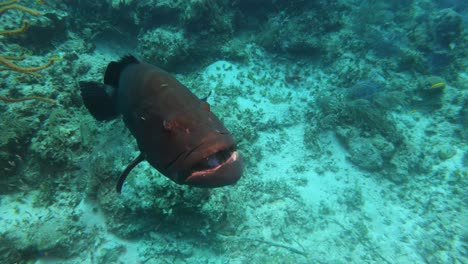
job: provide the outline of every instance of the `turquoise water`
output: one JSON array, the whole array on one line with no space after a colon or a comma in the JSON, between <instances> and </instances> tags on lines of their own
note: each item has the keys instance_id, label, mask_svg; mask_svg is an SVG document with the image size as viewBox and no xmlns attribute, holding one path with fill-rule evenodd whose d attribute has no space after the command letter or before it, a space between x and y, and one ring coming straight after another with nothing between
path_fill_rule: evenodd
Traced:
<instances>
[{"instance_id":1,"label":"turquoise water","mask_svg":"<svg viewBox=\"0 0 468 264\"><path fill-rule=\"evenodd\" d=\"M467 166L468 87L467 30L468 5L463 1L366 1L184 0L162 1L31 1L0 3L0 110L0 263L374 263L468 263ZM141 60L165 69L200 98L206 98L211 110L233 135L244 161L243 174L237 184L213 189L203 189L175 183L143 161L131 171L120 194L114 191L119 175L140 152L135 139L120 118L103 122L96 121L83 104L78 83L84 80L102 81L107 64L131 53Z\"/></svg>"}]
</instances>

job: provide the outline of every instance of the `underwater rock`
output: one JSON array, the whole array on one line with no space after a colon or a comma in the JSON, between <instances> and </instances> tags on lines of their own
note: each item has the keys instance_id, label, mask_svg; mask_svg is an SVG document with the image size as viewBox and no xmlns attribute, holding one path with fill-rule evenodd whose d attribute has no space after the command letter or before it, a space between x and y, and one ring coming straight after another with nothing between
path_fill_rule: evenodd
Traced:
<instances>
[{"instance_id":1,"label":"underwater rock","mask_svg":"<svg viewBox=\"0 0 468 264\"><path fill-rule=\"evenodd\" d=\"M107 4L109 4L115 9L116 9L122 6L126 6L130 5L135 1L131 0L106 0Z\"/></svg>"},{"instance_id":2,"label":"underwater rock","mask_svg":"<svg viewBox=\"0 0 468 264\"><path fill-rule=\"evenodd\" d=\"M49 215L41 217L26 217L21 228L12 230L7 229L2 235L0 241L0 252L8 254L8 258L3 261L21 258L23 260L32 260L43 257L62 258L69 258L77 255L83 252L89 245L89 239L92 239L92 235L87 232L83 222L79 221L74 221L71 215L67 216L56 216L56 212L51 212ZM16 263L7 261L1 263ZM9 242L8 245L3 243Z\"/></svg>"},{"instance_id":3,"label":"underwater rock","mask_svg":"<svg viewBox=\"0 0 468 264\"><path fill-rule=\"evenodd\" d=\"M422 100L419 105L428 110L438 109L442 107L442 96L444 92L446 85L445 80L438 76L430 76L426 78L423 78L419 85L419 94Z\"/></svg>"},{"instance_id":4,"label":"underwater rock","mask_svg":"<svg viewBox=\"0 0 468 264\"><path fill-rule=\"evenodd\" d=\"M126 250L125 246L118 244L109 247L105 247L100 249L99 251L95 253L95 263L98 264L115 263L119 263L119 259L120 257Z\"/></svg>"},{"instance_id":5,"label":"underwater rock","mask_svg":"<svg viewBox=\"0 0 468 264\"><path fill-rule=\"evenodd\" d=\"M36 52L41 52L44 50L50 49L54 44L61 41L66 38L68 29L67 27L69 23L67 23L68 15L61 13L47 13L34 19L28 27L29 28L20 34L14 35L8 38L19 43L20 45Z\"/></svg>"},{"instance_id":6,"label":"underwater rock","mask_svg":"<svg viewBox=\"0 0 468 264\"><path fill-rule=\"evenodd\" d=\"M229 34L233 32L233 15L231 9L225 8L225 4L220 1L208 0L193 0L188 2L187 7L182 17L182 20L186 29L192 32L216 33L220 34L227 33Z\"/></svg>"},{"instance_id":7,"label":"underwater rock","mask_svg":"<svg viewBox=\"0 0 468 264\"><path fill-rule=\"evenodd\" d=\"M23 263L22 260L23 259L21 251L17 249L15 245L17 245L19 240L19 238L11 234L5 233L1 232L3 233L0 233L0 254L2 257L2 261L5 263Z\"/></svg>"},{"instance_id":8,"label":"underwater rock","mask_svg":"<svg viewBox=\"0 0 468 264\"><path fill-rule=\"evenodd\" d=\"M151 63L156 64L167 70L172 70L184 61L187 57L189 48L191 45L189 39L185 38L185 34L183 30L175 27L162 27L151 30L139 35L138 50L145 60Z\"/></svg>"},{"instance_id":9,"label":"underwater rock","mask_svg":"<svg viewBox=\"0 0 468 264\"><path fill-rule=\"evenodd\" d=\"M434 24L434 33L438 43L446 47L455 42L461 37L463 20L460 14L449 8L438 11L435 15Z\"/></svg>"},{"instance_id":10,"label":"underwater rock","mask_svg":"<svg viewBox=\"0 0 468 264\"><path fill-rule=\"evenodd\" d=\"M341 26L337 18L333 17L330 12L320 13L320 10L308 10L299 16L285 17L285 14L271 16L264 26L264 30L261 31L256 39L257 43L269 51L277 53L304 56L314 60L319 60L325 53L325 46L323 38L330 30L338 30Z\"/></svg>"},{"instance_id":11,"label":"underwater rock","mask_svg":"<svg viewBox=\"0 0 468 264\"><path fill-rule=\"evenodd\" d=\"M353 100L360 99L364 99L370 101L374 98L376 94L382 91L383 87L379 84L370 80L362 80L364 81L360 81L351 87L348 91L348 95L349 99Z\"/></svg>"},{"instance_id":12,"label":"underwater rock","mask_svg":"<svg viewBox=\"0 0 468 264\"><path fill-rule=\"evenodd\" d=\"M34 157L47 162L48 166L45 167L52 170L60 166L72 165L72 152L79 149L81 139L77 132L80 117L76 116L62 108L56 108L50 112L48 119L42 123L43 129L38 130L35 136L31 140L30 150L37 155ZM55 166L49 166L53 164Z\"/></svg>"},{"instance_id":13,"label":"underwater rock","mask_svg":"<svg viewBox=\"0 0 468 264\"><path fill-rule=\"evenodd\" d=\"M454 156L456 153L455 149L451 146L449 145L445 145L440 147L437 153L439 158L443 160L447 160Z\"/></svg>"},{"instance_id":14,"label":"underwater rock","mask_svg":"<svg viewBox=\"0 0 468 264\"><path fill-rule=\"evenodd\" d=\"M425 152L422 150L425 146L416 145L412 145L407 142L401 145L391 159L390 159L388 167L392 169L384 170L384 176L396 183L399 184L406 182L414 175L418 173L426 173L430 171L433 165L433 161L429 156L422 154Z\"/></svg>"},{"instance_id":15,"label":"underwater rock","mask_svg":"<svg viewBox=\"0 0 468 264\"><path fill-rule=\"evenodd\" d=\"M466 99L465 99L462 107L459 112L459 119L462 125L465 130L464 135L466 135L468 136L468 100Z\"/></svg>"},{"instance_id":16,"label":"underwater rock","mask_svg":"<svg viewBox=\"0 0 468 264\"><path fill-rule=\"evenodd\" d=\"M375 146L378 150L382 157L386 159L391 158L395 152L395 145L388 141L382 136L381 135L377 135L373 138L372 142L373 146Z\"/></svg>"},{"instance_id":17,"label":"underwater rock","mask_svg":"<svg viewBox=\"0 0 468 264\"><path fill-rule=\"evenodd\" d=\"M236 38L229 41L224 44L221 48L221 54L223 57L232 61L242 62L244 63L248 62L249 58L249 56L245 48L245 43L241 40Z\"/></svg>"},{"instance_id":18,"label":"underwater rock","mask_svg":"<svg viewBox=\"0 0 468 264\"><path fill-rule=\"evenodd\" d=\"M183 10L186 3L183 1L174 1L170 0L168 1L135 1L136 6L135 11L136 12L135 19L138 19L138 25L144 28L150 29L154 27L160 27L163 25L177 25L181 19L181 17L183 14Z\"/></svg>"},{"instance_id":19,"label":"underwater rock","mask_svg":"<svg viewBox=\"0 0 468 264\"><path fill-rule=\"evenodd\" d=\"M0 131L0 172L2 175L3 182L0 186L0 194L2 194L15 190L21 186L21 177L14 176L17 170L24 162L23 158L28 147L32 136L40 127L40 121L36 119L24 116L18 116L8 111L4 111L0 119L0 125L2 128Z\"/></svg>"},{"instance_id":20,"label":"underwater rock","mask_svg":"<svg viewBox=\"0 0 468 264\"><path fill-rule=\"evenodd\" d=\"M377 171L383 168L383 159L377 148L373 145L371 140L366 138L358 137L350 139L348 144L349 154L348 158L356 165L361 168L366 170L373 171Z\"/></svg>"}]
</instances>

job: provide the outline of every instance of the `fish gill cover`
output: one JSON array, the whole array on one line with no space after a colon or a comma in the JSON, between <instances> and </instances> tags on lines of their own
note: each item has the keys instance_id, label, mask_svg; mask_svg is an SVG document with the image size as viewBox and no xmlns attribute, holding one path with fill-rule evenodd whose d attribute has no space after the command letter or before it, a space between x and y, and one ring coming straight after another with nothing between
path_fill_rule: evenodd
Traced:
<instances>
[{"instance_id":1,"label":"fish gill cover","mask_svg":"<svg viewBox=\"0 0 468 264\"><path fill-rule=\"evenodd\" d=\"M0 258L3 263L180 263L468 263L466 251L467 129L467 1L402 0L398 1L341 0L336 1L270 0L182 0L152 1L120 0L38 1L29 0L0 2L0 109L0 211ZM144 161L132 171L120 196L114 189L119 174L139 152L134 139L120 120L103 123L95 121L85 108L79 94L78 80L101 80L108 63L128 54L165 69L200 98L204 98L236 140L238 150L244 157L244 173L236 185L214 189L202 189L174 184Z\"/></svg>"}]
</instances>

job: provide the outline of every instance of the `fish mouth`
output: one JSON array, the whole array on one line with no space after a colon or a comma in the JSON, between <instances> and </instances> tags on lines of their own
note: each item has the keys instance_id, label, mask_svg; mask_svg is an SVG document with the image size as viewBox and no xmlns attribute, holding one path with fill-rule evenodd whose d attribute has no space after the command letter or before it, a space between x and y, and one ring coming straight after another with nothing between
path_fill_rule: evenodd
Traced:
<instances>
[{"instance_id":1,"label":"fish mouth","mask_svg":"<svg viewBox=\"0 0 468 264\"><path fill-rule=\"evenodd\" d=\"M193 166L192 167L189 174L185 180L185 184L193 186L210 188L223 186L233 184L240 178L242 171L242 156L236 151L235 147L228 148L218 151L204 158Z\"/></svg>"}]
</instances>

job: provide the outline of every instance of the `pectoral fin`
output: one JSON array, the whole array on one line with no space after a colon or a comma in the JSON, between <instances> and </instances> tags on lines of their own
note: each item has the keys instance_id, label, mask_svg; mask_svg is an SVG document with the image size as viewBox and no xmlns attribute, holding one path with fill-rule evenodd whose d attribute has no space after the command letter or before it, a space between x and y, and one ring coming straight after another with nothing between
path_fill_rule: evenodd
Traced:
<instances>
[{"instance_id":1,"label":"pectoral fin","mask_svg":"<svg viewBox=\"0 0 468 264\"><path fill-rule=\"evenodd\" d=\"M121 174L118 180L116 187L116 191L121 194L121 190L124 182L126 178L132 169L138 165L141 161L145 160L146 156L144 153L140 153L140 155L135 158L125 169Z\"/></svg>"}]
</instances>

